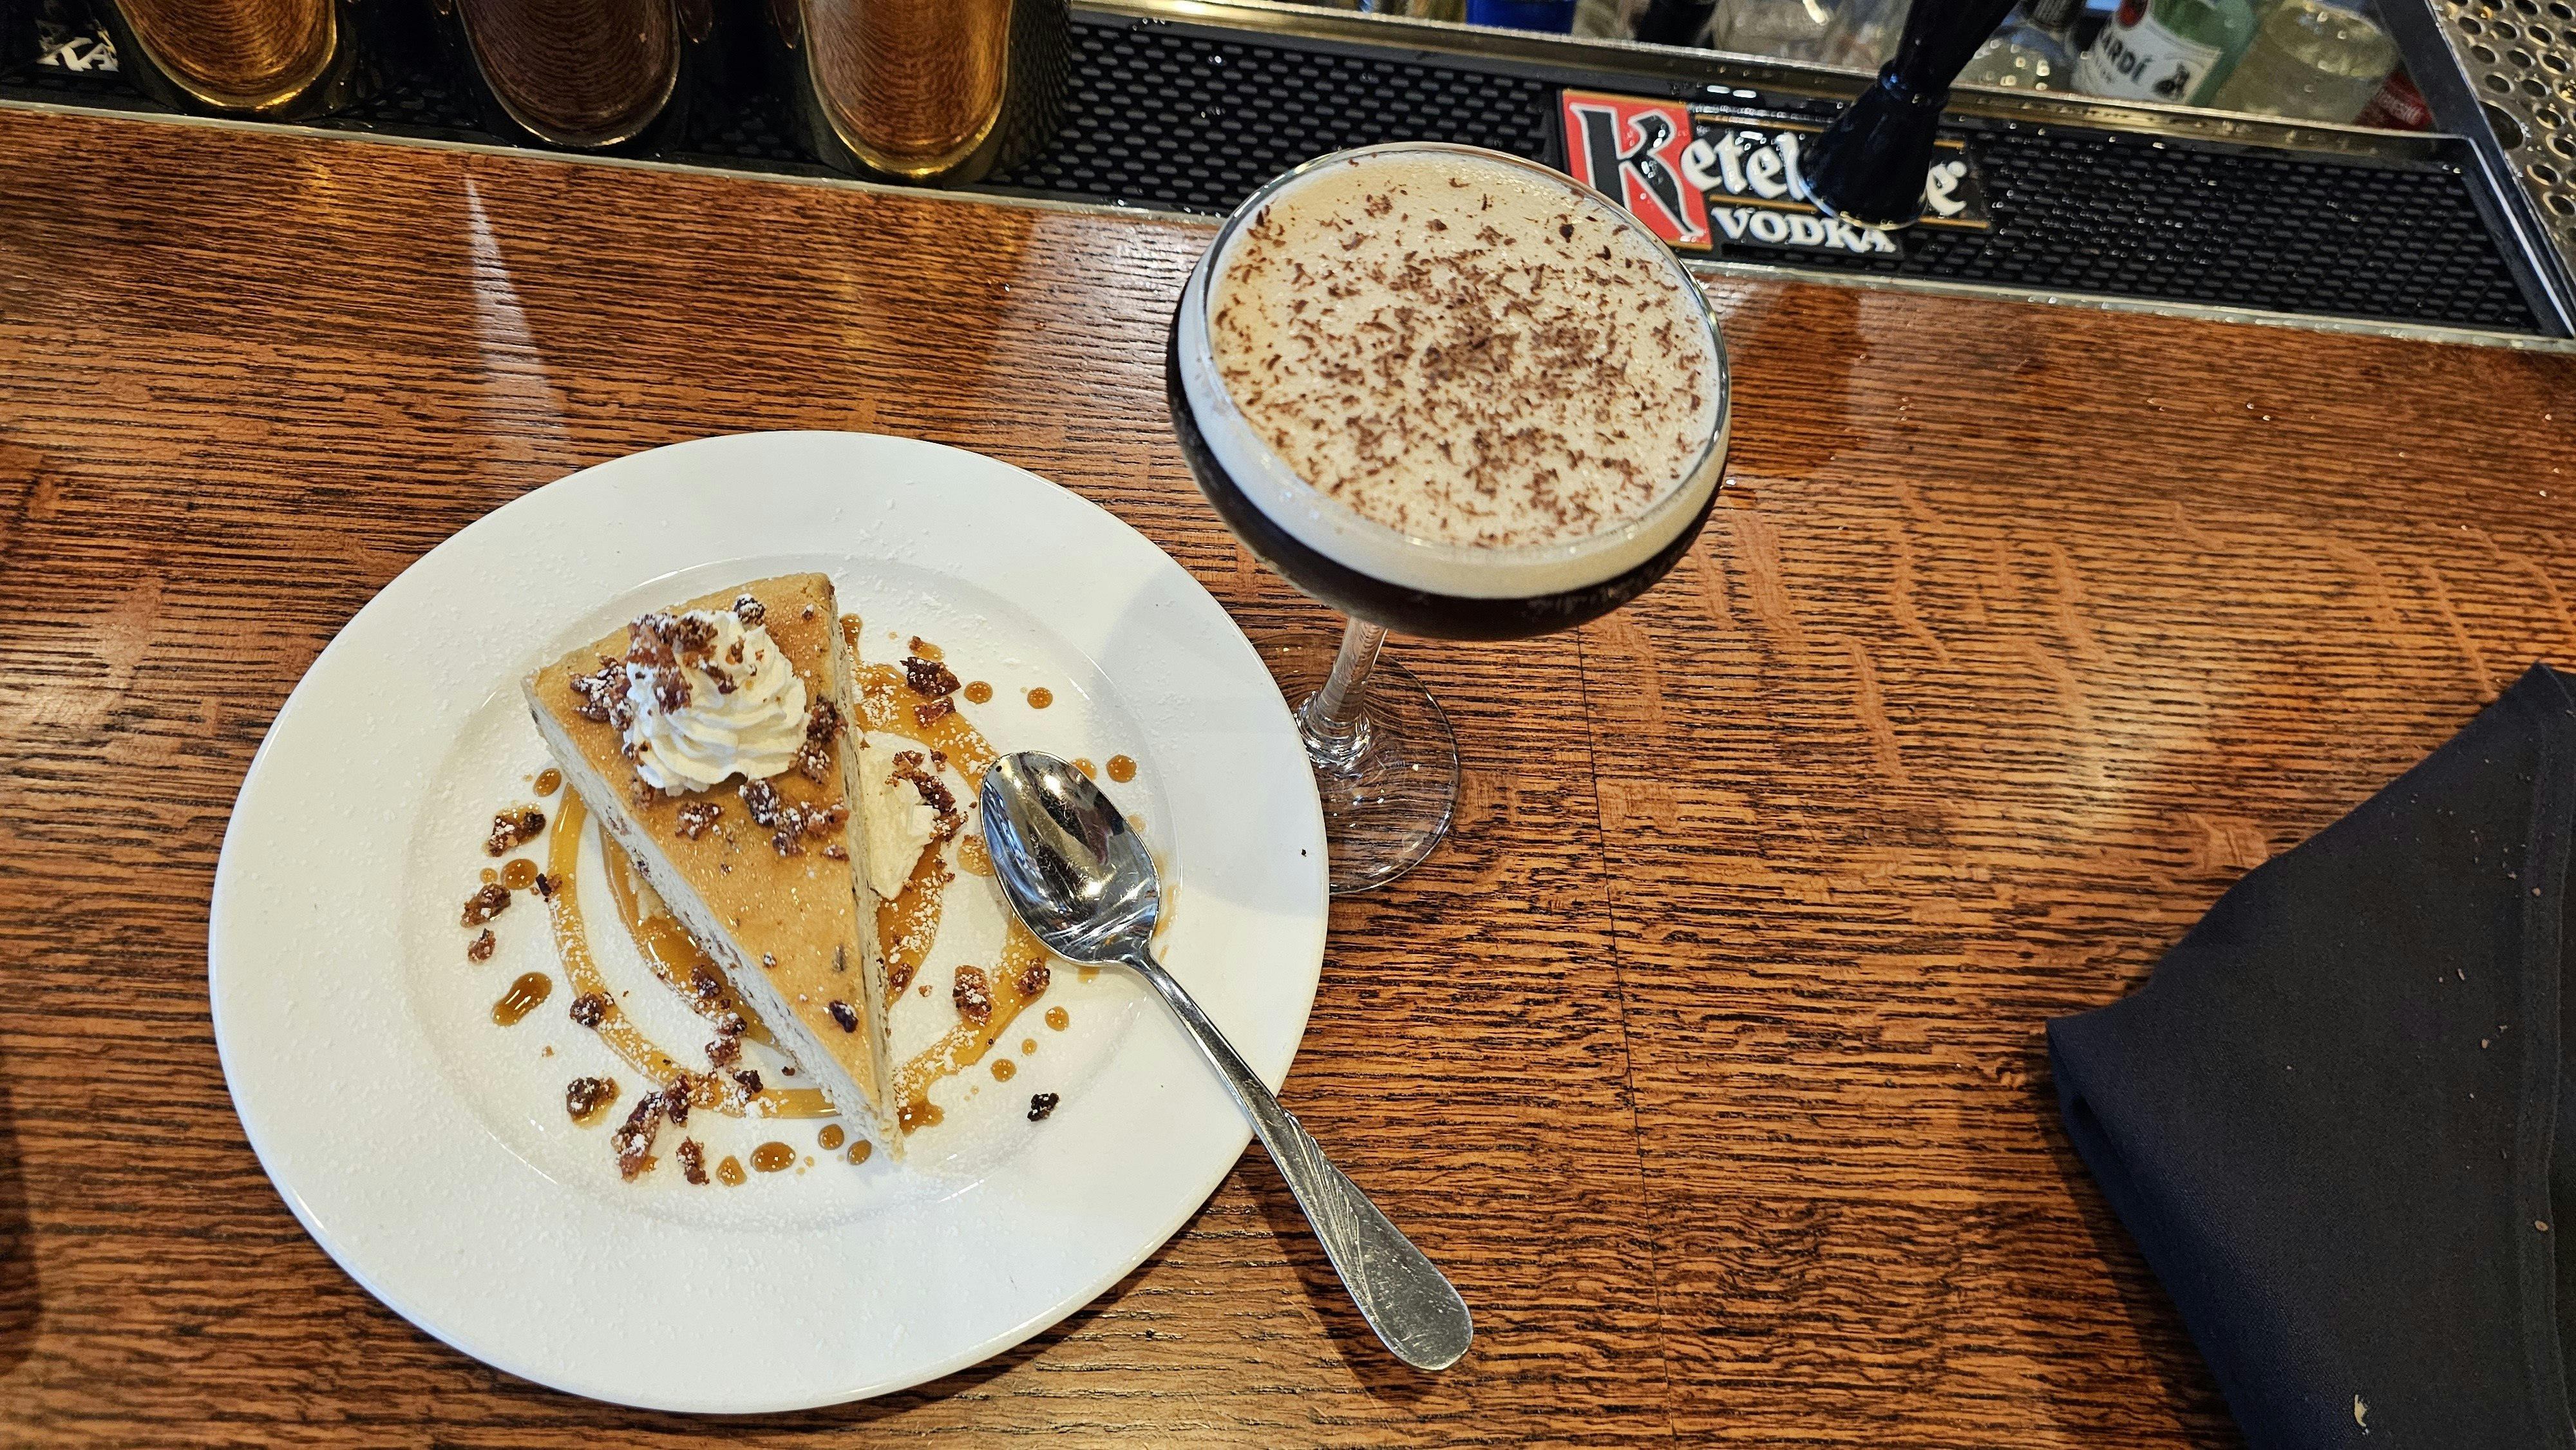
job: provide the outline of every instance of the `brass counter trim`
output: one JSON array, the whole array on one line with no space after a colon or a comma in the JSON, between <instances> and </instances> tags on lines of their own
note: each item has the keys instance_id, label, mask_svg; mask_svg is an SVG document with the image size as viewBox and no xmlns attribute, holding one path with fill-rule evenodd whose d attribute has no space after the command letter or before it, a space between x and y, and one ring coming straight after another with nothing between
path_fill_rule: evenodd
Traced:
<instances>
[{"instance_id":1,"label":"brass counter trim","mask_svg":"<svg viewBox=\"0 0 2576 1450\"><path fill-rule=\"evenodd\" d=\"M1125 205L1078 202L1000 192L899 185L842 177L756 171L598 154L533 151L520 147L348 131L293 124L186 115L123 112L0 97L0 109L103 122L195 126L314 140L388 145L568 165L601 166L748 182L827 188L887 196L935 199L1083 216L1121 218L1215 230L1220 217ZM2182 319L2543 353L2576 354L2576 339L2382 321L2304 315L2056 290L2046 292L1870 274L1813 271L1734 261L1689 261L1688 268L1701 278L1799 282L1864 291L1899 292L2146 314Z\"/></svg>"}]
</instances>

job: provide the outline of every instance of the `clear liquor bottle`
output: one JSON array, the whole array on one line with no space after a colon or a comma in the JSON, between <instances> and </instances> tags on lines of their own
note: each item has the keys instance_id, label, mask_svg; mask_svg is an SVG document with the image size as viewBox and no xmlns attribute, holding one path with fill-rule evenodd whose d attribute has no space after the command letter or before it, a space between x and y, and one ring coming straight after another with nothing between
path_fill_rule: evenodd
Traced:
<instances>
[{"instance_id":1,"label":"clear liquor bottle","mask_svg":"<svg viewBox=\"0 0 2576 1450\"><path fill-rule=\"evenodd\" d=\"M1825 47L1834 29L1839 0L1719 0L1708 30L1706 44L1718 51L1799 61L1823 60Z\"/></svg>"},{"instance_id":2,"label":"clear liquor bottle","mask_svg":"<svg viewBox=\"0 0 2576 1450\"><path fill-rule=\"evenodd\" d=\"M2265 18L2239 64L2215 94L2211 104L2222 109L2258 112L2321 122L2351 123L2386 83L2399 58L2395 43L2377 23L2367 0L2282 0Z\"/></svg>"},{"instance_id":3,"label":"clear liquor bottle","mask_svg":"<svg viewBox=\"0 0 2576 1450\"><path fill-rule=\"evenodd\" d=\"M2075 90L2107 98L2206 106L2252 40L2257 27L2251 0L2122 0L2117 12L2077 63L2073 73Z\"/></svg>"},{"instance_id":4,"label":"clear liquor bottle","mask_svg":"<svg viewBox=\"0 0 2576 1450\"><path fill-rule=\"evenodd\" d=\"M2078 0L2023 0L2007 19L2003 27L1976 52L1958 78L1959 82L2032 90L2064 91L2069 87L2075 58L2071 29Z\"/></svg>"}]
</instances>

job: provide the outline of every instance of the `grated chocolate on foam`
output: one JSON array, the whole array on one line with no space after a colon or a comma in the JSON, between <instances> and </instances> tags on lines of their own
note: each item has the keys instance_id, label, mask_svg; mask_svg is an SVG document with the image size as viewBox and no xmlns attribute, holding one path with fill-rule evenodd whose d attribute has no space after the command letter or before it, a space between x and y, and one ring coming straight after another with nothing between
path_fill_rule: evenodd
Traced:
<instances>
[{"instance_id":1,"label":"grated chocolate on foam","mask_svg":"<svg viewBox=\"0 0 2576 1450\"><path fill-rule=\"evenodd\" d=\"M1568 543L1597 535L1645 512L1677 487L1709 442L1716 421L1715 354L1695 303L1668 258L1596 198L1498 164L1408 155L1336 165L1282 191L1239 233L1211 292L1211 338L1218 377L1255 432L1312 486L1376 522L1443 544L1496 547Z\"/></svg>"}]
</instances>

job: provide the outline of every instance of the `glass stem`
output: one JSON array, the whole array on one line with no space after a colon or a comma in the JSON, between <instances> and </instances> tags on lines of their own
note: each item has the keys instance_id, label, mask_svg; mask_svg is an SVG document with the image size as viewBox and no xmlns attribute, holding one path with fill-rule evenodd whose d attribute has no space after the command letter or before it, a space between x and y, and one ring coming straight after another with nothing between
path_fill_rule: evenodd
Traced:
<instances>
[{"instance_id":1,"label":"glass stem","mask_svg":"<svg viewBox=\"0 0 2576 1450\"><path fill-rule=\"evenodd\" d=\"M1347 774L1357 769L1369 746L1370 731L1364 688L1387 634L1383 628L1355 619L1349 619L1334 663L1324 685L1304 702L1299 712L1299 723L1310 759L1318 769Z\"/></svg>"}]
</instances>

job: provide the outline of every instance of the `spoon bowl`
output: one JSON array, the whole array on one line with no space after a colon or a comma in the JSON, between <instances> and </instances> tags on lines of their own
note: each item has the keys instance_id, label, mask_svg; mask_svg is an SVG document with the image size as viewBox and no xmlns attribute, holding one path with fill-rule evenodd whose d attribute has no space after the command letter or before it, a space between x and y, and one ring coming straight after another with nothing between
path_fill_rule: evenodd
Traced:
<instances>
[{"instance_id":1,"label":"spoon bowl","mask_svg":"<svg viewBox=\"0 0 2576 1450\"><path fill-rule=\"evenodd\" d=\"M987 769L982 791L987 846L998 878L1021 919L1049 950L1074 962L1097 963L1122 960L1128 950L1148 945L1160 914L1159 873L1144 843L1093 782L1074 767L1051 756L1030 752L1003 757ZM1012 803L1008 809L995 808L996 799Z\"/></svg>"}]
</instances>

